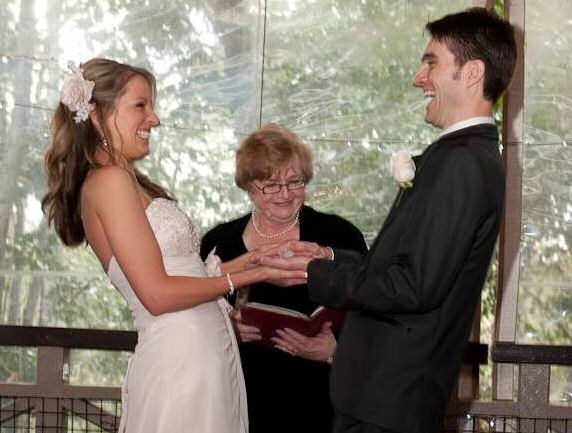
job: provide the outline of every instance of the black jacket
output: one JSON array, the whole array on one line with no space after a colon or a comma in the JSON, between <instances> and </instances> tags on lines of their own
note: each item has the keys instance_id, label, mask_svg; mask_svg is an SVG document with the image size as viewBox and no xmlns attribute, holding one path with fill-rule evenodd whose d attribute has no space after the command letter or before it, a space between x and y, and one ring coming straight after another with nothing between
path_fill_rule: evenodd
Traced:
<instances>
[{"instance_id":1,"label":"black jacket","mask_svg":"<svg viewBox=\"0 0 572 433\"><path fill-rule=\"evenodd\" d=\"M503 205L505 185L496 127L490 125L477 125L448 134L429 146L421 156L412 188L405 190L400 200L396 201L369 252L363 256L336 251L336 262L317 260L310 263L308 284L311 298L318 303L349 310L341 334L331 377L331 393L334 407L344 413L386 429L410 433L433 433L440 422L457 375L498 233Z\"/></svg>"}]
</instances>

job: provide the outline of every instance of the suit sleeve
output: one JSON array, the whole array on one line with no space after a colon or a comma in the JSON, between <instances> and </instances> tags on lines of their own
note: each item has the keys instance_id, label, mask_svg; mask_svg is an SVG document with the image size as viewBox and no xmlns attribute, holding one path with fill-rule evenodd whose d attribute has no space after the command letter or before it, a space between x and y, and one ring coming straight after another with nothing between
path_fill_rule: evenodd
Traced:
<instances>
[{"instance_id":1,"label":"suit sleeve","mask_svg":"<svg viewBox=\"0 0 572 433\"><path fill-rule=\"evenodd\" d=\"M352 263L359 263L363 258L363 253L367 250L349 249L333 248L335 261L337 262Z\"/></svg>"},{"instance_id":2,"label":"suit sleeve","mask_svg":"<svg viewBox=\"0 0 572 433\"><path fill-rule=\"evenodd\" d=\"M479 228L487 212L495 212L487 198L486 177L487 169L467 148L456 148L438 162L439 168L430 170L431 176L426 176L416 187L408 207L395 217L392 226L399 217L400 233L392 237L391 245L384 245L380 242L358 262L314 260L308 267L308 286L313 300L330 307L366 311L373 313L419 313L431 310L443 302L466 260ZM389 248L394 251L382 250Z\"/></svg>"}]
</instances>

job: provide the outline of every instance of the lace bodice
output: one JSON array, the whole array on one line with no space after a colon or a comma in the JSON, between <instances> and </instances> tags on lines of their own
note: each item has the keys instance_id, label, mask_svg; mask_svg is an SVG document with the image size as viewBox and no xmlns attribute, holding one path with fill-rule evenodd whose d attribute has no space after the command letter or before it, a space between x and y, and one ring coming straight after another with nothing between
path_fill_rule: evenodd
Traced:
<instances>
[{"instance_id":1,"label":"lace bodice","mask_svg":"<svg viewBox=\"0 0 572 433\"><path fill-rule=\"evenodd\" d=\"M179 209L176 202L162 198L155 198L146 209L146 215L160 249L165 270L170 275L184 275L202 277L207 277L204 264L199 255L200 247L199 237L195 226L190 218ZM145 308L130 285L114 257L109 262L108 275L111 281L124 297L128 304L133 314L135 322L135 328L142 333L155 318Z\"/></svg>"},{"instance_id":2,"label":"lace bodice","mask_svg":"<svg viewBox=\"0 0 572 433\"><path fill-rule=\"evenodd\" d=\"M162 198L155 198L148 206L146 211L149 222L159 245L163 257L186 256L200 251L200 239L195 226L191 219L179 209L175 201Z\"/></svg>"}]
</instances>

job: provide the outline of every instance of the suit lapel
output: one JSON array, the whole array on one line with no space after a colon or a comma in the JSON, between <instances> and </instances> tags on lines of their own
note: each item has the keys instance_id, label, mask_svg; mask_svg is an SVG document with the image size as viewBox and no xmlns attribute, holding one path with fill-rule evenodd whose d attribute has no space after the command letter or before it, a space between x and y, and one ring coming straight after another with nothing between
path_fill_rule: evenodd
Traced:
<instances>
[{"instance_id":1,"label":"suit lapel","mask_svg":"<svg viewBox=\"0 0 572 433\"><path fill-rule=\"evenodd\" d=\"M399 200L399 205L402 205L406 198L411 192L410 190L415 187L415 179L417 178L421 171L423 163L427 158L434 148L437 142L434 142L426 148L424 152L419 155L413 156L413 161L414 159L416 169L415 172L415 177L413 180L413 187L402 191L401 187L398 194L394 200L391 208L387 217L386 218L378 236L372 245L372 248L378 241L378 240L389 225L394 219L398 209L398 199L400 194L402 195Z\"/></svg>"},{"instance_id":2,"label":"suit lapel","mask_svg":"<svg viewBox=\"0 0 572 433\"><path fill-rule=\"evenodd\" d=\"M415 187L415 181L421 172L423 166L433 152L443 143L451 140L455 140L464 135L481 135L491 140L493 147L498 141L498 132L496 126L488 124L481 124L455 131L449 134L444 135L434 142L429 145L422 154L413 157L416 168L415 178L413 180L413 187L398 193L403 195L399 201L399 206L397 204L397 195L378 235L371 246L370 251L375 248L381 237L393 220L398 212L398 207L402 206Z\"/></svg>"}]
</instances>

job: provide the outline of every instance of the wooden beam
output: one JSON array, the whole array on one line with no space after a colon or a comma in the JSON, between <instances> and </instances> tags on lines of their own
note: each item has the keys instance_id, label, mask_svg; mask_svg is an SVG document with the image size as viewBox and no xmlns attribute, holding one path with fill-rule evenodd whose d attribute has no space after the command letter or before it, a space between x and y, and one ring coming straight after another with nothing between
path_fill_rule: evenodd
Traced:
<instances>
[{"instance_id":1,"label":"wooden beam","mask_svg":"<svg viewBox=\"0 0 572 433\"><path fill-rule=\"evenodd\" d=\"M137 342L137 333L134 331L126 331L66 328L36 327L3 325L0 328L0 346L12 346L35 347L45 346L82 349L106 350L121 351L133 351Z\"/></svg>"},{"instance_id":2,"label":"wooden beam","mask_svg":"<svg viewBox=\"0 0 572 433\"><path fill-rule=\"evenodd\" d=\"M536 345L526 345L503 342L497 342L493 345L492 354L493 361L499 363L560 365L572 366L572 346Z\"/></svg>"}]
</instances>

